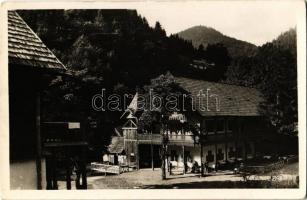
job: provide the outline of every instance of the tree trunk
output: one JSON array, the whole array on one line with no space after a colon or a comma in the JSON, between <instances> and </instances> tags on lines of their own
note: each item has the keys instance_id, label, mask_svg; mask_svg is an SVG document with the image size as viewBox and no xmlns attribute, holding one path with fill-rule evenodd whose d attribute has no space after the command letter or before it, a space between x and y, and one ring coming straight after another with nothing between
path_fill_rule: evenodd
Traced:
<instances>
[{"instance_id":1,"label":"tree trunk","mask_svg":"<svg viewBox=\"0 0 307 200\"><path fill-rule=\"evenodd\" d=\"M201 147L200 152L201 150L200 154L201 166L201 176L204 176L204 172L203 159L203 145L201 142L201 146L199 147Z\"/></svg>"}]
</instances>

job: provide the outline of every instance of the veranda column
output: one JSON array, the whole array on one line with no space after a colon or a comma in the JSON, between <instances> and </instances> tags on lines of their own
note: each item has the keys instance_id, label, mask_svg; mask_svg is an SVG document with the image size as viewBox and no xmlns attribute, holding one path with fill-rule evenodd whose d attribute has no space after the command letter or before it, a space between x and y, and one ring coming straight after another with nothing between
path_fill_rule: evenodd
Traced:
<instances>
[{"instance_id":1,"label":"veranda column","mask_svg":"<svg viewBox=\"0 0 307 200\"><path fill-rule=\"evenodd\" d=\"M154 170L154 165L153 152L153 148L152 139L151 141L151 164L153 172Z\"/></svg>"},{"instance_id":2,"label":"veranda column","mask_svg":"<svg viewBox=\"0 0 307 200\"><path fill-rule=\"evenodd\" d=\"M235 121L236 125L236 129L234 130L236 130L234 134L235 142L235 161L237 161L238 155L238 150L237 152L238 148L238 133L240 130L238 129L240 129L238 120L236 117Z\"/></svg>"},{"instance_id":3,"label":"veranda column","mask_svg":"<svg viewBox=\"0 0 307 200\"><path fill-rule=\"evenodd\" d=\"M86 167L86 147L84 147L86 146L82 147L82 170L81 168L82 172L82 189L87 189L87 182Z\"/></svg>"},{"instance_id":4,"label":"veranda column","mask_svg":"<svg viewBox=\"0 0 307 200\"><path fill-rule=\"evenodd\" d=\"M65 164L66 172L66 188L69 190L71 190L71 178L70 174L71 176L71 171L70 169L71 165L70 160L68 157Z\"/></svg>"},{"instance_id":5,"label":"veranda column","mask_svg":"<svg viewBox=\"0 0 307 200\"><path fill-rule=\"evenodd\" d=\"M204 171L203 156L203 136L204 132L205 120L203 119L201 120L200 129L200 139L199 137L200 143L200 160L201 164L200 162L201 166L200 164L201 168L201 176L204 176Z\"/></svg>"},{"instance_id":6,"label":"veranda column","mask_svg":"<svg viewBox=\"0 0 307 200\"><path fill-rule=\"evenodd\" d=\"M217 171L217 162L218 164L217 157L217 140L218 142L217 138L218 140L217 133L217 128L218 122L216 117L214 120L214 132L215 138L216 138L214 143L215 143L214 147L215 145L215 157L214 155L215 161L215 171Z\"/></svg>"},{"instance_id":7,"label":"veranda column","mask_svg":"<svg viewBox=\"0 0 307 200\"><path fill-rule=\"evenodd\" d=\"M139 170L139 147L138 142L136 139L135 146L136 144L135 149L135 155L137 167L137 170Z\"/></svg>"},{"instance_id":8,"label":"veranda column","mask_svg":"<svg viewBox=\"0 0 307 200\"><path fill-rule=\"evenodd\" d=\"M162 180L165 180L166 178L166 172L165 167L166 169L165 160L165 156L166 144L163 144L162 147L162 168L161 166L162 170Z\"/></svg>"},{"instance_id":9,"label":"veranda column","mask_svg":"<svg viewBox=\"0 0 307 200\"><path fill-rule=\"evenodd\" d=\"M202 141L200 145L201 149L200 147L200 153L201 167L201 176L204 176L204 172L203 159L203 146Z\"/></svg>"},{"instance_id":10,"label":"veranda column","mask_svg":"<svg viewBox=\"0 0 307 200\"><path fill-rule=\"evenodd\" d=\"M42 179L41 168L42 170L41 163L42 154L41 156L42 149L41 142L41 132L40 125L41 127L40 108L40 94L39 90L36 94L36 155L36 163L37 181L37 189L41 190L42 188Z\"/></svg>"},{"instance_id":11,"label":"veranda column","mask_svg":"<svg viewBox=\"0 0 307 200\"><path fill-rule=\"evenodd\" d=\"M184 166L183 174L185 174L185 153L184 155L185 148L183 144L182 147L183 155L182 153L183 157L183 166L184 164L183 168Z\"/></svg>"},{"instance_id":12,"label":"veranda column","mask_svg":"<svg viewBox=\"0 0 307 200\"><path fill-rule=\"evenodd\" d=\"M228 146L227 141L228 143L228 137L227 133L228 129L228 119L225 119L224 123L225 131L225 160L227 163L228 157L228 151L227 153Z\"/></svg>"},{"instance_id":13,"label":"veranda column","mask_svg":"<svg viewBox=\"0 0 307 200\"><path fill-rule=\"evenodd\" d=\"M57 167L56 152L53 148L52 153L52 169L51 167L52 171L52 188L53 190L57 190L58 189L57 180L57 171L56 169Z\"/></svg>"},{"instance_id":14,"label":"veranda column","mask_svg":"<svg viewBox=\"0 0 307 200\"><path fill-rule=\"evenodd\" d=\"M49 155L47 156L46 157L46 181L47 183L46 188L47 190L51 190L53 188L52 183L52 174L51 169L52 171L52 165L51 167L52 163L50 162L52 162L50 157L52 156Z\"/></svg>"},{"instance_id":15,"label":"veranda column","mask_svg":"<svg viewBox=\"0 0 307 200\"><path fill-rule=\"evenodd\" d=\"M241 132L243 134L243 138L244 144L243 143L244 148L243 146L244 150L243 149L244 152L244 161L247 161L247 134L246 130L243 130L243 125L242 125L244 122L245 121L241 121Z\"/></svg>"}]
</instances>

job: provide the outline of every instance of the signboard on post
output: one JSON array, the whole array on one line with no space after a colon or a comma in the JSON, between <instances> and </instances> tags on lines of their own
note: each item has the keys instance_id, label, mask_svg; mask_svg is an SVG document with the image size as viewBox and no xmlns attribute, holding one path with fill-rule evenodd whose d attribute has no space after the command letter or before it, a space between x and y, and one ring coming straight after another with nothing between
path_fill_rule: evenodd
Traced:
<instances>
[{"instance_id":1,"label":"signboard on post","mask_svg":"<svg viewBox=\"0 0 307 200\"><path fill-rule=\"evenodd\" d=\"M68 129L80 129L80 123L78 122L68 122Z\"/></svg>"}]
</instances>

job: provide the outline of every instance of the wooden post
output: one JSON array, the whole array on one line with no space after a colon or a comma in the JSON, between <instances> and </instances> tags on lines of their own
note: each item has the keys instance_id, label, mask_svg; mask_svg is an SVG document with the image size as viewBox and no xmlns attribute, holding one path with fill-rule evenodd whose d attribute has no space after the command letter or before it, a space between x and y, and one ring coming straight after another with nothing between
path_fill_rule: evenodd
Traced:
<instances>
[{"instance_id":1,"label":"wooden post","mask_svg":"<svg viewBox=\"0 0 307 200\"><path fill-rule=\"evenodd\" d=\"M56 167L57 169L56 162L56 158L55 151L53 151L52 160L52 189L57 190L58 188L57 182L57 178Z\"/></svg>"},{"instance_id":2,"label":"wooden post","mask_svg":"<svg viewBox=\"0 0 307 200\"><path fill-rule=\"evenodd\" d=\"M52 183L52 176L51 169L52 171L52 166L49 166L52 164L49 156L47 157L46 158L46 180L47 184L46 189L49 190L53 188Z\"/></svg>"},{"instance_id":3,"label":"wooden post","mask_svg":"<svg viewBox=\"0 0 307 200\"><path fill-rule=\"evenodd\" d=\"M229 123L228 119L225 119L225 160L227 163L228 157L227 153L228 154L227 148L228 150L228 143L227 145L228 137L228 133L227 135L228 129L228 121Z\"/></svg>"},{"instance_id":4,"label":"wooden post","mask_svg":"<svg viewBox=\"0 0 307 200\"><path fill-rule=\"evenodd\" d=\"M161 120L161 130L160 131L163 137L162 142L162 164L161 168L162 172L162 180L166 180L166 168L165 170L166 166L165 162L166 152L166 148L168 136L167 137L164 133L165 129L165 124ZM161 119L162 120L163 117L163 115Z\"/></svg>"},{"instance_id":5,"label":"wooden post","mask_svg":"<svg viewBox=\"0 0 307 200\"><path fill-rule=\"evenodd\" d=\"M87 184L86 169L86 165L83 161L82 166L82 189L87 189Z\"/></svg>"},{"instance_id":6,"label":"wooden post","mask_svg":"<svg viewBox=\"0 0 307 200\"><path fill-rule=\"evenodd\" d=\"M162 170L162 180L166 180L166 176L165 163L165 147L166 149L165 144L163 144L162 147L162 168L161 166Z\"/></svg>"},{"instance_id":7,"label":"wooden post","mask_svg":"<svg viewBox=\"0 0 307 200\"><path fill-rule=\"evenodd\" d=\"M247 159L247 134L246 130L243 130L243 125L242 124L244 123L244 119L243 122L241 120L241 133L243 134L244 148L244 160L246 163Z\"/></svg>"},{"instance_id":8,"label":"wooden post","mask_svg":"<svg viewBox=\"0 0 307 200\"><path fill-rule=\"evenodd\" d=\"M71 176L70 178L71 173L70 168L70 164L69 159L66 164L66 188L69 190L71 190Z\"/></svg>"},{"instance_id":9,"label":"wooden post","mask_svg":"<svg viewBox=\"0 0 307 200\"><path fill-rule=\"evenodd\" d=\"M169 166L169 157L166 155L167 172L170 172L170 166ZM167 154L167 153L166 153Z\"/></svg>"},{"instance_id":10,"label":"wooden post","mask_svg":"<svg viewBox=\"0 0 307 200\"><path fill-rule=\"evenodd\" d=\"M82 169L81 167L82 173L82 189L87 189L87 182L86 167L86 147L83 147L82 150Z\"/></svg>"},{"instance_id":11,"label":"wooden post","mask_svg":"<svg viewBox=\"0 0 307 200\"><path fill-rule=\"evenodd\" d=\"M139 170L139 148L138 141L136 141L134 142L136 146L135 147L135 156L136 160L137 170Z\"/></svg>"},{"instance_id":12,"label":"wooden post","mask_svg":"<svg viewBox=\"0 0 307 200\"><path fill-rule=\"evenodd\" d=\"M253 144L253 158L255 158L257 154L256 153L256 148L257 144L256 146L257 142L254 140L252 144Z\"/></svg>"},{"instance_id":13,"label":"wooden post","mask_svg":"<svg viewBox=\"0 0 307 200\"><path fill-rule=\"evenodd\" d=\"M131 145L129 141L128 140L126 145L126 142L124 142L124 143L126 147L127 156L128 166L128 172L131 164ZM125 141L126 141L125 137L124 140Z\"/></svg>"},{"instance_id":14,"label":"wooden post","mask_svg":"<svg viewBox=\"0 0 307 200\"><path fill-rule=\"evenodd\" d=\"M41 172L42 168L41 164L42 154L41 137L41 131L40 127L41 123L40 112L40 92L37 92L36 95L36 155L36 163L37 181L37 189L40 190L42 189L42 176Z\"/></svg>"},{"instance_id":15,"label":"wooden post","mask_svg":"<svg viewBox=\"0 0 307 200\"><path fill-rule=\"evenodd\" d=\"M217 145L215 142L215 171L217 171L217 166L218 162L217 157L218 154L217 149Z\"/></svg>"},{"instance_id":16,"label":"wooden post","mask_svg":"<svg viewBox=\"0 0 307 200\"><path fill-rule=\"evenodd\" d=\"M201 145L200 148L201 146L200 150L201 152L200 153L201 167L201 176L204 176L204 172L203 159L203 146L202 141L200 145Z\"/></svg>"},{"instance_id":17,"label":"wooden post","mask_svg":"<svg viewBox=\"0 0 307 200\"><path fill-rule=\"evenodd\" d=\"M238 125L239 123L238 128L239 128L238 131L239 140L241 143L243 138L243 144L244 142L244 137L242 137L242 132L241 127L242 129L241 124L241 119L238 119ZM243 149L244 151L244 143L242 147L240 144L241 151L241 153ZM242 152L241 155L240 156L242 156ZM239 157L241 158L243 157Z\"/></svg>"},{"instance_id":18,"label":"wooden post","mask_svg":"<svg viewBox=\"0 0 307 200\"><path fill-rule=\"evenodd\" d=\"M217 141L216 139L215 141L215 171L217 171L217 162L218 164L217 155L217 143L216 145ZM215 118L214 127L214 134L217 139L217 122L218 124L217 118Z\"/></svg>"},{"instance_id":19,"label":"wooden post","mask_svg":"<svg viewBox=\"0 0 307 200\"><path fill-rule=\"evenodd\" d=\"M238 143L237 145L238 141L238 134L240 130L238 119L236 117L236 122L235 120L236 124L236 130L234 134L235 142L235 161L237 161L238 155L238 150L237 152L238 148Z\"/></svg>"},{"instance_id":20,"label":"wooden post","mask_svg":"<svg viewBox=\"0 0 307 200\"><path fill-rule=\"evenodd\" d=\"M226 141L225 143L225 160L227 163L228 159L228 145Z\"/></svg>"},{"instance_id":21,"label":"wooden post","mask_svg":"<svg viewBox=\"0 0 307 200\"><path fill-rule=\"evenodd\" d=\"M244 142L244 161L247 161L247 143L245 139Z\"/></svg>"},{"instance_id":22,"label":"wooden post","mask_svg":"<svg viewBox=\"0 0 307 200\"><path fill-rule=\"evenodd\" d=\"M153 153L153 149L152 140L151 142L151 164L153 172L154 170L154 164Z\"/></svg>"},{"instance_id":23,"label":"wooden post","mask_svg":"<svg viewBox=\"0 0 307 200\"><path fill-rule=\"evenodd\" d=\"M200 139L199 137L200 141L200 158L201 174L202 178L204 175L204 171L203 156L203 133L205 124L203 123L206 122L202 119L201 118L200 131Z\"/></svg>"},{"instance_id":24,"label":"wooden post","mask_svg":"<svg viewBox=\"0 0 307 200\"><path fill-rule=\"evenodd\" d=\"M184 151L185 149L183 144L182 148L183 154L183 163L184 167L183 174L185 174L185 156Z\"/></svg>"}]
</instances>

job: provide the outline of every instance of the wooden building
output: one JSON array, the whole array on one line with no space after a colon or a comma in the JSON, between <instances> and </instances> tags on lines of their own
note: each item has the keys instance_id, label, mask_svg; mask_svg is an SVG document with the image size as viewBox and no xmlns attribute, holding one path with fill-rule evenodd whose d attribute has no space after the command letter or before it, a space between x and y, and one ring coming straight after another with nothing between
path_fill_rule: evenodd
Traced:
<instances>
[{"instance_id":1,"label":"wooden building","mask_svg":"<svg viewBox=\"0 0 307 200\"><path fill-rule=\"evenodd\" d=\"M51 81L58 76L66 76L67 72L66 68L46 46L18 14L14 11L8 11L8 36L9 76L9 116L10 160L10 185L11 189L57 189L48 185L51 175L48 179L48 169L52 171L52 168L47 166L44 151L50 149L55 149L52 147L46 147L46 142L50 145L55 142L48 141L49 138L41 128L41 97L42 91L46 90ZM58 132L58 134L65 133L66 129L68 130L69 123L61 123L67 127Z\"/></svg>"},{"instance_id":2,"label":"wooden building","mask_svg":"<svg viewBox=\"0 0 307 200\"><path fill-rule=\"evenodd\" d=\"M161 167L161 147L163 143L163 138L167 137L166 162L170 165L187 170L196 162L199 166L205 163L212 169L216 169L230 163L243 162L256 156L256 154L267 153L263 152L264 148L262 142L270 136L272 132L264 120L259 111L259 106L262 101L261 93L257 90L253 88L204 81L181 77L174 77L175 82L178 83L181 88L192 96L192 103L195 107L195 112L188 114L180 111L176 112L169 116L163 127L161 126L156 132L146 133L139 130L137 126L138 119L137 115L134 115L136 109L128 109L129 113L126 124L122 128L122 134L128 164L136 165L136 168ZM189 127L191 123L200 128L198 134L193 134ZM199 101L200 90L203 93L205 98ZM137 105L134 98L131 104Z\"/></svg>"}]
</instances>

